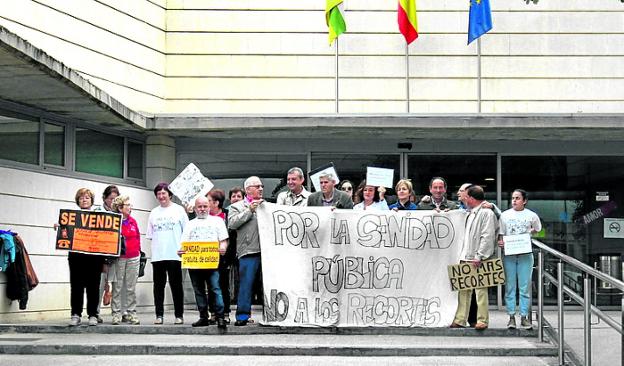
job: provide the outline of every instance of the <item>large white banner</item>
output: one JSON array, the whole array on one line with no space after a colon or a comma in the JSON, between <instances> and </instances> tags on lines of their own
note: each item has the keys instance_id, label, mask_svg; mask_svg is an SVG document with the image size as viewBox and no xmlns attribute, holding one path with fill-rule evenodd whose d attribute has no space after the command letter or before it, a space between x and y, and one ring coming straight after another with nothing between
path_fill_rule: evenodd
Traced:
<instances>
[{"instance_id":1,"label":"large white banner","mask_svg":"<svg viewBox=\"0 0 624 366\"><path fill-rule=\"evenodd\" d=\"M292 207L263 203L257 211L262 255L262 268L265 298L265 318L262 324L279 326L408 327L445 327L451 324L457 307L457 293L451 291L447 269L448 264L457 264L463 238L465 213L459 210L443 213L432 211L375 211L331 210L325 207Z\"/></svg>"}]
</instances>

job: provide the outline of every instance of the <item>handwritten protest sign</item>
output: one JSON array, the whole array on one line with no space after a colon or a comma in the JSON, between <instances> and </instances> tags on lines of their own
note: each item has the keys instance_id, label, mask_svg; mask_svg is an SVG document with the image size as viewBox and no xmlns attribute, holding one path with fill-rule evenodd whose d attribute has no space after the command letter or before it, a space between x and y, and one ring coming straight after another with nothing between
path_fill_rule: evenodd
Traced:
<instances>
[{"instance_id":1,"label":"handwritten protest sign","mask_svg":"<svg viewBox=\"0 0 624 366\"><path fill-rule=\"evenodd\" d=\"M339 184L339 178L336 171L333 163L329 163L310 171L310 179L314 187L315 191L321 191L320 182L319 178L323 174L328 173L332 174L335 178L335 184Z\"/></svg>"},{"instance_id":2,"label":"handwritten protest sign","mask_svg":"<svg viewBox=\"0 0 624 366\"><path fill-rule=\"evenodd\" d=\"M373 167L367 167L366 182L367 185L376 186L381 186L389 188L393 188L394 169L377 168Z\"/></svg>"},{"instance_id":3,"label":"handwritten protest sign","mask_svg":"<svg viewBox=\"0 0 624 366\"><path fill-rule=\"evenodd\" d=\"M204 196L215 186L208 178L204 177L200 170L191 162L174 180L169 186L170 191L174 194L185 204L194 204L196 197Z\"/></svg>"},{"instance_id":4,"label":"handwritten protest sign","mask_svg":"<svg viewBox=\"0 0 624 366\"><path fill-rule=\"evenodd\" d=\"M59 214L59 226L57 230L56 245L56 249L73 251L88 254L102 254L115 256L119 256L120 252L121 218L121 214L101 211L68 210L62 209Z\"/></svg>"},{"instance_id":5,"label":"handwritten protest sign","mask_svg":"<svg viewBox=\"0 0 624 366\"><path fill-rule=\"evenodd\" d=\"M451 287L453 291L490 287L505 284L505 276L502 261L499 257L481 262L478 268L471 263L463 263L448 266L448 276L450 280Z\"/></svg>"},{"instance_id":6,"label":"handwritten protest sign","mask_svg":"<svg viewBox=\"0 0 624 366\"><path fill-rule=\"evenodd\" d=\"M529 233L524 234L503 236L504 247L504 251L505 255L514 255L521 254L532 253L531 237Z\"/></svg>"},{"instance_id":7,"label":"handwritten protest sign","mask_svg":"<svg viewBox=\"0 0 624 366\"><path fill-rule=\"evenodd\" d=\"M218 268L219 260L220 256L219 251L219 242L182 242L182 249L185 253L181 255L182 263L182 268L193 269L214 269Z\"/></svg>"},{"instance_id":8,"label":"handwritten protest sign","mask_svg":"<svg viewBox=\"0 0 624 366\"><path fill-rule=\"evenodd\" d=\"M265 203L257 209L258 224L262 254L262 262L265 299L265 319L262 324L281 326L438 327L449 326L453 320L457 305L457 294L451 290L448 284L447 266L458 262L466 214L459 210L443 213L433 211L361 212L350 210L332 210L321 207L291 207Z\"/></svg>"}]
</instances>

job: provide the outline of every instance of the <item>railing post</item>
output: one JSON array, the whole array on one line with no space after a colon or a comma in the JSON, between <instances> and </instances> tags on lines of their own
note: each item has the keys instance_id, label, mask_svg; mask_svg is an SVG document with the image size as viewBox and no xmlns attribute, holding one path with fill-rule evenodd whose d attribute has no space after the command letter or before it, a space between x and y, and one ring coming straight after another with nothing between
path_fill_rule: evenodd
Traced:
<instances>
[{"instance_id":1,"label":"railing post","mask_svg":"<svg viewBox=\"0 0 624 366\"><path fill-rule=\"evenodd\" d=\"M563 277L564 264L560 259L557 265L557 282L558 280L557 289L558 317L558 342L559 340L558 349L558 356L560 365L565 365L564 354L564 289Z\"/></svg>"},{"instance_id":2,"label":"railing post","mask_svg":"<svg viewBox=\"0 0 624 366\"><path fill-rule=\"evenodd\" d=\"M583 303L584 311L584 338L585 366L591 366L592 355L591 338L591 287L591 278L586 272L584 275L584 305Z\"/></svg>"},{"instance_id":3,"label":"railing post","mask_svg":"<svg viewBox=\"0 0 624 366\"><path fill-rule=\"evenodd\" d=\"M543 336L544 332L543 325L543 308L544 296L543 292L544 282L543 275L544 265L543 260L544 254L541 248L538 252L538 280L537 303L537 311L538 333L538 338L539 342L543 342Z\"/></svg>"}]
</instances>

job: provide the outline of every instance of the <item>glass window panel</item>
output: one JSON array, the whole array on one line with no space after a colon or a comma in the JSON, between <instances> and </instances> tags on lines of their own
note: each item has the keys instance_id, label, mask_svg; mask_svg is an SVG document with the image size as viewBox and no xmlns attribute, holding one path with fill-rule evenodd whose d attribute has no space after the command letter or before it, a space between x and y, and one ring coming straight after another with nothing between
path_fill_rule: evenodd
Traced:
<instances>
[{"instance_id":1,"label":"glass window panel","mask_svg":"<svg viewBox=\"0 0 624 366\"><path fill-rule=\"evenodd\" d=\"M132 178L143 179L144 165L143 167L144 160L143 156L144 150L144 145L141 143L130 141L128 141L128 156L127 167L128 177Z\"/></svg>"},{"instance_id":2,"label":"glass window panel","mask_svg":"<svg viewBox=\"0 0 624 366\"><path fill-rule=\"evenodd\" d=\"M492 155L410 155L408 158L408 175L412 180L413 186L417 196L424 195L429 195L429 184L432 178L438 176L443 177L447 182L447 199L457 200L457 192L460 186L465 183L479 184L484 188L486 195L486 199L492 202L496 202L496 156Z\"/></svg>"},{"instance_id":3,"label":"glass window panel","mask_svg":"<svg viewBox=\"0 0 624 366\"><path fill-rule=\"evenodd\" d=\"M621 239L605 237L604 218L624 218L624 194L621 183L624 178L624 157L620 156L514 156L502 158L502 188L503 208L510 207L509 199L514 189L521 188L528 192L528 208L536 212L542 221L544 230L538 235L538 239L546 244L591 266L595 263L599 263L602 257L616 256L621 269L622 263ZM582 275L567 269L564 275L567 286L582 292ZM602 304L617 304L617 297L605 295L609 290L597 290L605 296L598 296L598 302ZM555 302L555 287L547 286L546 295L550 302ZM554 263L549 263L548 268L554 268ZM618 276L621 280L621 270Z\"/></svg>"},{"instance_id":4,"label":"glass window panel","mask_svg":"<svg viewBox=\"0 0 624 366\"><path fill-rule=\"evenodd\" d=\"M45 164L60 166L65 166L64 156L65 136L65 127L53 124L45 123L44 126L45 131L44 140L44 160Z\"/></svg>"},{"instance_id":5,"label":"glass window panel","mask_svg":"<svg viewBox=\"0 0 624 366\"><path fill-rule=\"evenodd\" d=\"M39 122L23 119L4 116L0 116L0 138L2 142L0 145L0 159L4 159L24 163L35 164L39 164Z\"/></svg>"},{"instance_id":6,"label":"glass window panel","mask_svg":"<svg viewBox=\"0 0 624 366\"><path fill-rule=\"evenodd\" d=\"M122 137L107 134L86 129L76 128L76 171L114 177L123 178L124 140Z\"/></svg>"}]
</instances>

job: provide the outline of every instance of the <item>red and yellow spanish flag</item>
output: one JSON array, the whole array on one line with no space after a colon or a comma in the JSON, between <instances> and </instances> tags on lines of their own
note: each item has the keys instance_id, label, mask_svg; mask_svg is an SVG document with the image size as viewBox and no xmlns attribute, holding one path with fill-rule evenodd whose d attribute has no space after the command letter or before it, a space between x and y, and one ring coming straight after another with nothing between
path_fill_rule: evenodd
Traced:
<instances>
[{"instance_id":1,"label":"red and yellow spanish flag","mask_svg":"<svg viewBox=\"0 0 624 366\"><path fill-rule=\"evenodd\" d=\"M407 44L409 44L415 40L418 36L416 10L416 0L398 0L398 23L400 32L402 33L406 40Z\"/></svg>"}]
</instances>

